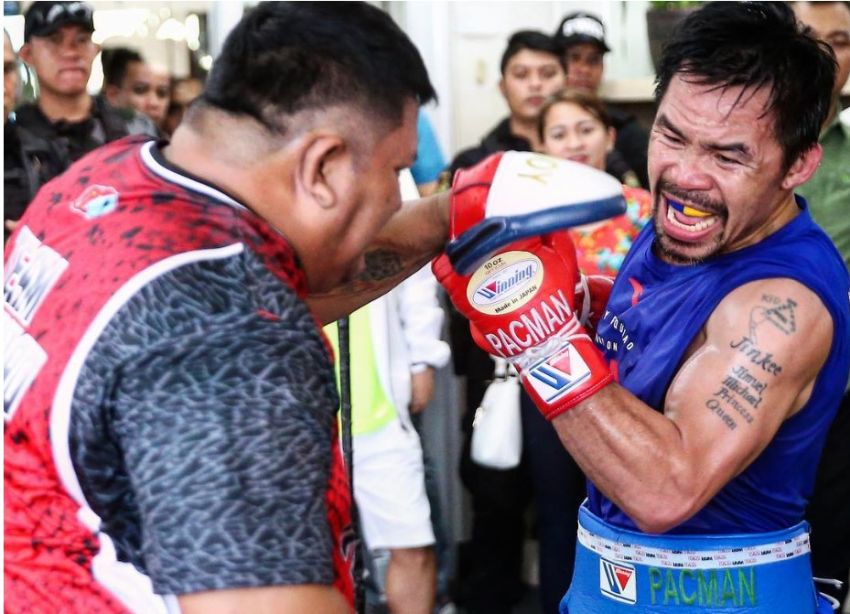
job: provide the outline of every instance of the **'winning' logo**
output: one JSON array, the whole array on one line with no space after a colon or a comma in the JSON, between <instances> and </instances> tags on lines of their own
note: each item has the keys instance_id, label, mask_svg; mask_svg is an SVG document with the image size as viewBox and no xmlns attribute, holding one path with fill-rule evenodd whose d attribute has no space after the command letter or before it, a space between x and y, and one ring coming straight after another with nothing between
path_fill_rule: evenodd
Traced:
<instances>
[{"instance_id":1,"label":"'winning' logo","mask_svg":"<svg viewBox=\"0 0 850 614\"><path fill-rule=\"evenodd\" d=\"M488 279L476 289L473 298L474 303L481 305L487 305L502 300L520 290L530 281L534 279L538 269L537 262L529 260L524 260L508 267L494 276Z\"/></svg>"},{"instance_id":2,"label":"'winning' logo","mask_svg":"<svg viewBox=\"0 0 850 614\"><path fill-rule=\"evenodd\" d=\"M600 557L600 590L602 594L616 601L629 604L635 604L637 600L636 597L636 574L634 566L624 563L615 563Z\"/></svg>"}]
</instances>

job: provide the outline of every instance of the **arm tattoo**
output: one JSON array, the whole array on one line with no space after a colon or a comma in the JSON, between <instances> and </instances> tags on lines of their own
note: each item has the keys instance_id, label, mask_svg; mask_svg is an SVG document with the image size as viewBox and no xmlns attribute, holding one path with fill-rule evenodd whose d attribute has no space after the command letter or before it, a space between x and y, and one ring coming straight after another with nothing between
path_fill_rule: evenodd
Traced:
<instances>
[{"instance_id":1,"label":"arm tattoo","mask_svg":"<svg viewBox=\"0 0 850 614\"><path fill-rule=\"evenodd\" d=\"M316 299L339 297L346 297L353 300L352 307L347 313L387 292L408 276L426 264L428 260L424 258L415 259L403 257L401 253L392 249L382 247L371 250L364 255L365 261L365 269L354 278L322 294L313 294L311 298Z\"/></svg>"},{"instance_id":2,"label":"arm tattoo","mask_svg":"<svg viewBox=\"0 0 850 614\"><path fill-rule=\"evenodd\" d=\"M403 271L404 267L401 258L398 253L385 249L379 249L365 253L365 269L357 278L357 282L373 282L385 280L396 276Z\"/></svg>"},{"instance_id":3,"label":"arm tattoo","mask_svg":"<svg viewBox=\"0 0 850 614\"><path fill-rule=\"evenodd\" d=\"M713 393L713 397L705 405L716 412L721 404L726 412L732 408L748 425L754 421L754 413L759 407L768 384L744 366L736 364L730 371L721 383L719 389Z\"/></svg>"},{"instance_id":4,"label":"arm tattoo","mask_svg":"<svg viewBox=\"0 0 850 614\"><path fill-rule=\"evenodd\" d=\"M762 301L770 306L759 305L751 309L749 325L749 337L757 344L757 338L756 329L767 321L786 335L790 335L796 331L795 309L798 305L793 299L787 298L784 302L776 296L766 294L762 296Z\"/></svg>"},{"instance_id":5,"label":"arm tattoo","mask_svg":"<svg viewBox=\"0 0 850 614\"><path fill-rule=\"evenodd\" d=\"M730 347L736 350L750 360L751 363L759 367L765 372L772 375L779 375L783 367L775 362L773 353L760 350L753 340L748 336L743 336L739 340L730 342Z\"/></svg>"},{"instance_id":6,"label":"arm tattoo","mask_svg":"<svg viewBox=\"0 0 850 614\"><path fill-rule=\"evenodd\" d=\"M720 419L729 430L735 430L737 427L737 423L730 413L725 411L720 402L713 398L705 401L705 406Z\"/></svg>"},{"instance_id":7,"label":"arm tattoo","mask_svg":"<svg viewBox=\"0 0 850 614\"><path fill-rule=\"evenodd\" d=\"M790 297L781 298L771 294L762 294L761 303L753 307L750 312L748 334L730 342L729 346L749 361L746 365L733 365L727 374L722 379L718 388L705 403L705 407L721 419L729 430L736 430L740 419L743 423L751 424L761 404L766 390L769 384L766 375L779 376L782 370L773 353L761 349L758 344L758 331L769 325L790 337L796 330L796 308L799 304Z\"/></svg>"}]
</instances>

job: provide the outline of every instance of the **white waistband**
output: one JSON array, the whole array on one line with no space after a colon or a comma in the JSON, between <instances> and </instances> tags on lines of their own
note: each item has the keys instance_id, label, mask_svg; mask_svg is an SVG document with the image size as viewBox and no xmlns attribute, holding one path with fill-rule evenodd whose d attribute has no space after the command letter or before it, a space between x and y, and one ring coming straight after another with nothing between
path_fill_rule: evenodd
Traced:
<instances>
[{"instance_id":1,"label":"white waistband","mask_svg":"<svg viewBox=\"0 0 850 614\"><path fill-rule=\"evenodd\" d=\"M621 543L594 534L579 525L578 530L578 540L580 544L598 554L620 561L652 565L657 567L715 569L745 566L752 566L783 561L810 553L809 534L805 532L789 539L766 544L710 550L696 550L670 549L639 545Z\"/></svg>"}]
</instances>

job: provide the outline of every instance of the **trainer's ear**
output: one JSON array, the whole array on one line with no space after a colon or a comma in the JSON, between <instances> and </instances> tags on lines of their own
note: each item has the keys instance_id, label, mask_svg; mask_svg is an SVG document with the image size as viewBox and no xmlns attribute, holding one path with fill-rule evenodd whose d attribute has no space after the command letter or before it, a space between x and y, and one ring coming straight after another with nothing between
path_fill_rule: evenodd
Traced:
<instances>
[{"instance_id":1,"label":"trainer's ear","mask_svg":"<svg viewBox=\"0 0 850 614\"><path fill-rule=\"evenodd\" d=\"M315 132L304 136L306 140L302 146L296 179L300 193L307 195L322 208L327 209L336 205L349 188L346 183L346 179L351 176L351 151L342 135L330 132Z\"/></svg>"},{"instance_id":2,"label":"trainer's ear","mask_svg":"<svg viewBox=\"0 0 850 614\"><path fill-rule=\"evenodd\" d=\"M823 153L821 144L816 144L811 147L799 155L786 173L781 184L783 189L791 191L808 181L815 173L822 159Z\"/></svg>"}]
</instances>

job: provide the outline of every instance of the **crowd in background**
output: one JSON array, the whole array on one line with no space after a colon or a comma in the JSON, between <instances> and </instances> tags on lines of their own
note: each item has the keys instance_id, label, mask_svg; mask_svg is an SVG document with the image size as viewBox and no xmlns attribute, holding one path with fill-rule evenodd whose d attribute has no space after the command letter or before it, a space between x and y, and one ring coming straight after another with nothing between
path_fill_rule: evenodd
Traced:
<instances>
[{"instance_id":1,"label":"crowd in background","mask_svg":"<svg viewBox=\"0 0 850 614\"><path fill-rule=\"evenodd\" d=\"M26 16L25 44L15 51L7 33L4 42L4 226L7 239L38 189L88 152L110 141L132 135L167 139L176 129L187 106L202 93L203 83L196 78L176 78L148 61L135 49L94 44L92 10L87 4L35 3ZM420 170L413 173L422 193L447 188L457 170L468 168L498 150L538 151L607 171L624 183L628 209L622 217L572 230L582 270L591 275L616 275L634 238L651 217L646 155L649 135L635 117L601 100L597 95L604 76L604 55L609 52L604 24L591 13L568 14L552 33L524 30L511 35L502 57L500 89L510 113L473 147L457 153L446 166L425 115L420 115ZM469 612L510 612L527 591L522 573L523 547L530 534L539 541L540 611L554 612L570 583L576 538L574 518L585 493L584 475L528 398L522 398L523 456L514 469L495 469L477 464L469 455L474 415L493 376L493 360L472 342L467 321L448 307L453 372L465 380L461 479L471 496L472 538L463 546L457 571L445 569L451 560L439 543L441 530L422 539L427 549L437 542L439 557L420 560L392 587L391 610L411 611L409 601L421 603L420 593L409 586L424 578L437 606L449 612L455 602ZM849 120L842 119L838 94L850 71L850 6L837 2L814 7L801 2L798 14L834 50L840 68L835 90L836 106L822 137L826 155L822 172L803 191L814 196L812 211L832 237L850 264L850 193L847 186ZM850 542L833 518L848 518L847 460L831 454L848 435L849 404L846 396L827 448L819 491L831 494L813 502L815 575L847 578ZM38 99L21 101L18 82L18 61L25 62L38 81ZM93 96L85 90L98 52L103 65L104 82L101 94ZM433 370L446 362L439 350L437 359L416 361L414 374L431 369L430 384L413 375L412 386L433 386ZM434 393L430 388L411 413L419 413ZM423 546L417 544L375 547L394 549ZM833 507L836 500L845 505L843 515ZM428 493L434 520L435 493ZM403 403L405 416L410 404L409 392ZM410 421L403 417L400 429L405 431ZM835 591L838 598L846 598L846 589ZM421 470L410 479L422 481Z\"/></svg>"},{"instance_id":2,"label":"crowd in background","mask_svg":"<svg viewBox=\"0 0 850 614\"><path fill-rule=\"evenodd\" d=\"M202 83L198 78L171 76L164 68L148 63L139 51L124 47L101 47L91 39L94 31L93 8L84 3L61 3L39 2L32 5L25 23L24 46L14 51L8 32L4 31L4 238L8 237L29 202L41 186L93 149L108 142L131 135L167 138L180 122L186 106L201 93ZM23 100L18 61L23 61L37 84L37 99ZM99 52L104 76L102 91L94 97L88 93L87 88Z\"/></svg>"}]
</instances>

